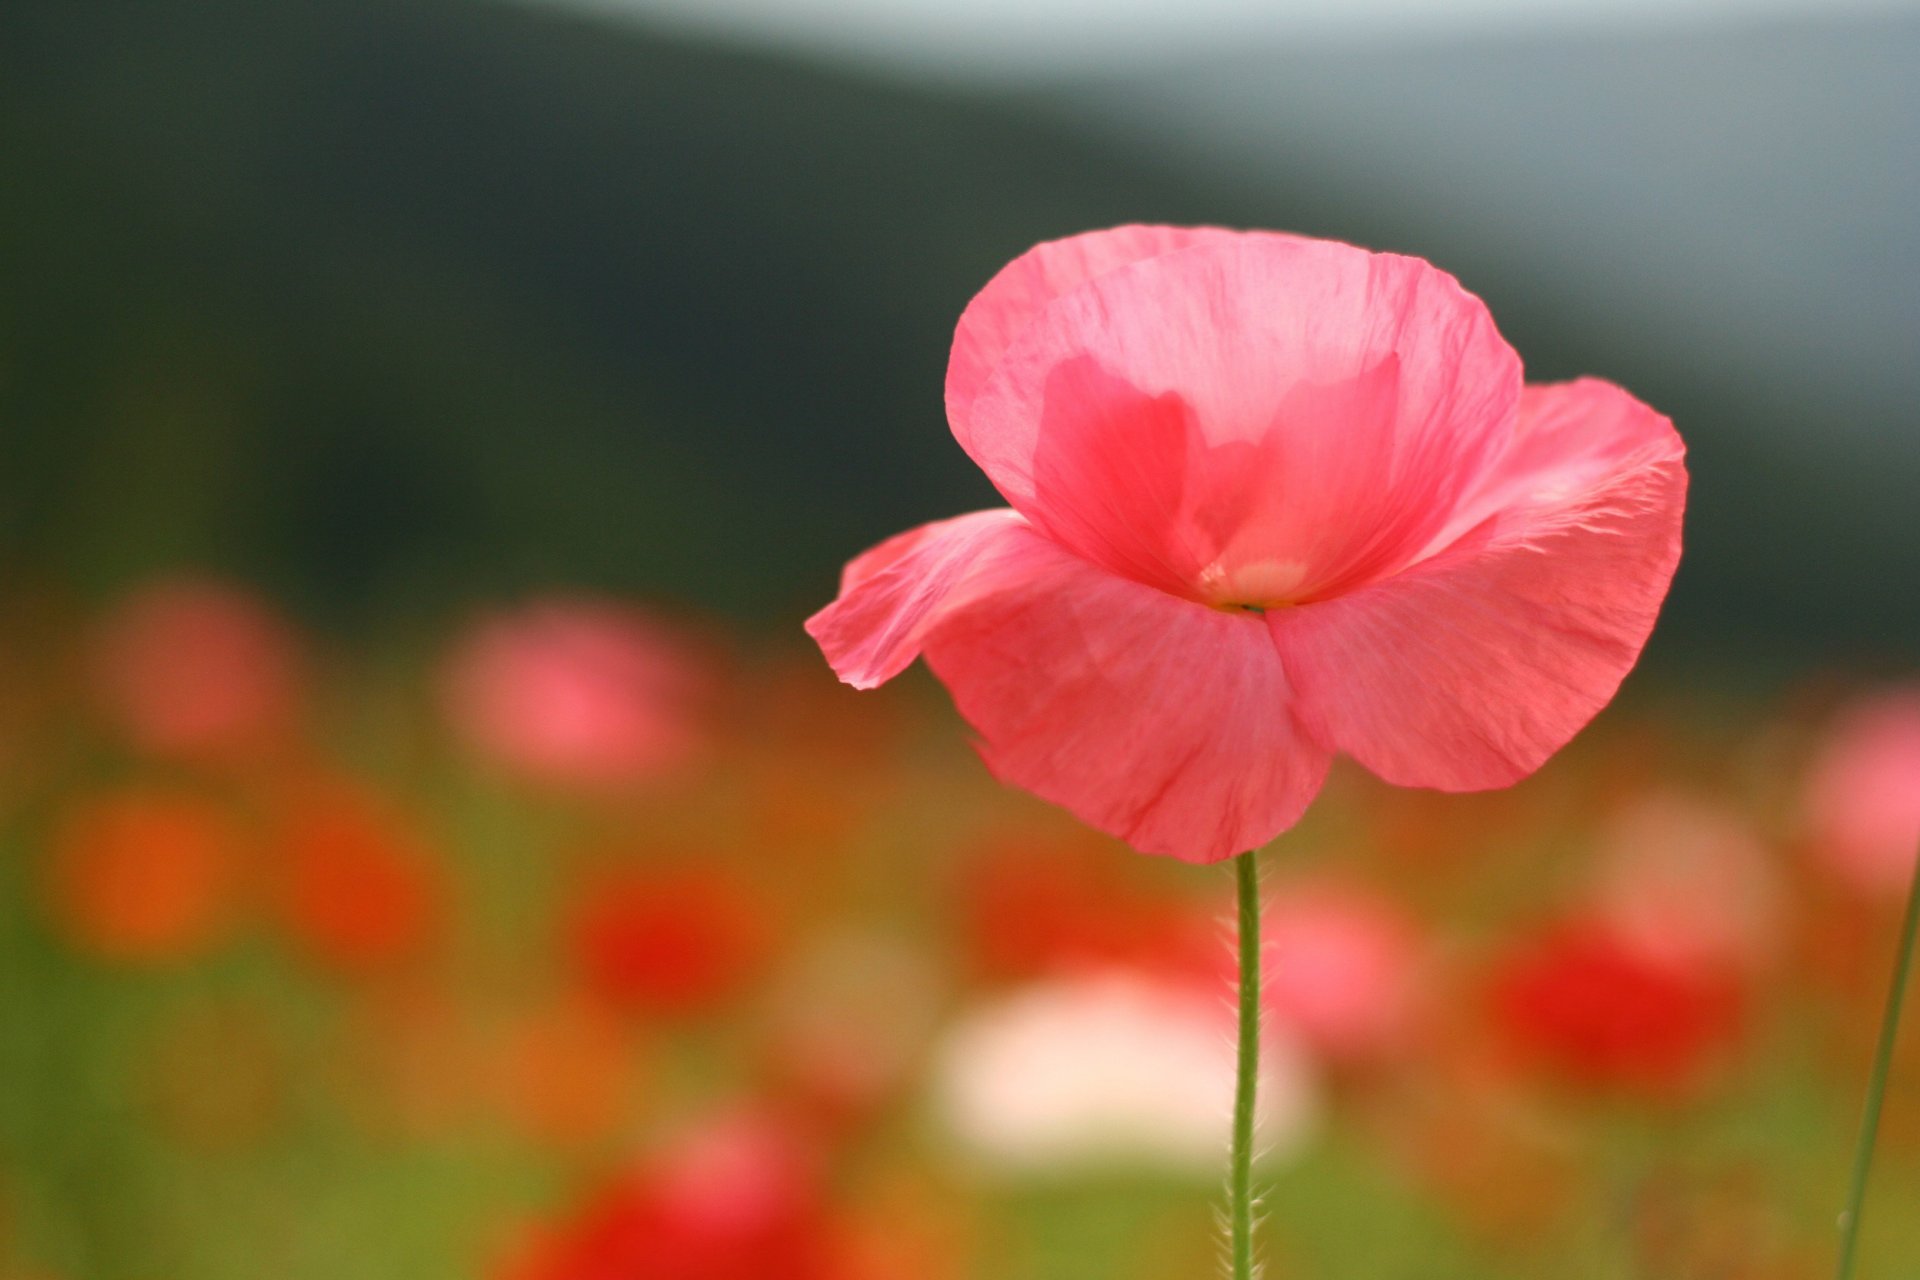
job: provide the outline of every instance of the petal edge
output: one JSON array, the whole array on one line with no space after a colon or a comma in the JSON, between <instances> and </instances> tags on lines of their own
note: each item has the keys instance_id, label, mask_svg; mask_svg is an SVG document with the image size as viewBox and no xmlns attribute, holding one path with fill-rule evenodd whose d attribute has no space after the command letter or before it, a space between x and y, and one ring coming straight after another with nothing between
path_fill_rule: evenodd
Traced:
<instances>
[{"instance_id":1,"label":"petal edge","mask_svg":"<svg viewBox=\"0 0 1920 1280\"><path fill-rule=\"evenodd\" d=\"M1015 535L1028 532L1025 520L1009 509L990 509L920 526L885 541L849 562L843 572L840 597L807 619L805 628L841 680L855 688L872 689L898 675L919 655L924 638L944 614L993 584L1024 545Z\"/></svg>"},{"instance_id":2,"label":"petal edge","mask_svg":"<svg viewBox=\"0 0 1920 1280\"><path fill-rule=\"evenodd\" d=\"M1346 752L1389 783L1470 791L1509 785L1536 769L1608 703L1647 641L1679 559L1686 476L1683 446L1668 420L1609 383L1585 381L1527 389L1515 444L1462 506L1477 522L1438 553L1391 578L1344 597L1267 615L1276 643L1300 693L1302 720L1323 745Z\"/></svg>"}]
</instances>

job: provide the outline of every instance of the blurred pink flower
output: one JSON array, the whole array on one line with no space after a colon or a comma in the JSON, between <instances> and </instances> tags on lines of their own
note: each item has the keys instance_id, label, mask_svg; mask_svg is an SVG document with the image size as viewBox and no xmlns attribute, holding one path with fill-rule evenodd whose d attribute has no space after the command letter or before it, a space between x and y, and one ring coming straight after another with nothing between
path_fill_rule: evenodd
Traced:
<instances>
[{"instance_id":1,"label":"blurred pink flower","mask_svg":"<svg viewBox=\"0 0 1920 1280\"><path fill-rule=\"evenodd\" d=\"M1270 892L1263 914L1263 991L1268 1012L1318 1052L1338 1062L1371 1057L1394 1047L1410 1029L1420 977L1421 954L1417 926L1404 912L1376 893L1357 886L1308 883Z\"/></svg>"},{"instance_id":2,"label":"blurred pink flower","mask_svg":"<svg viewBox=\"0 0 1920 1280\"><path fill-rule=\"evenodd\" d=\"M1655 792L1639 798L1615 814L1602 830L1594 891L1596 909L1625 943L1654 958L1685 965L1752 967L1772 957L1781 941L1784 890L1772 854L1743 816L1729 808L1679 793Z\"/></svg>"},{"instance_id":3,"label":"blurred pink flower","mask_svg":"<svg viewBox=\"0 0 1920 1280\"><path fill-rule=\"evenodd\" d=\"M1869 894L1899 894L1905 890L1920 852L1920 684L1889 688L1858 700L1840 711L1812 764L1804 800L1806 819L1816 855L1827 868L1852 887Z\"/></svg>"},{"instance_id":4,"label":"blurred pink flower","mask_svg":"<svg viewBox=\"0 0 1920 1280\"><path fill-rule=\"evenodd\" d=\"M301 696L301 667L296 636L290 626L257 597L237 587L199 578L158 580L127 597L104 623L96 645L94 671L99 700L112 720L137 748L160 755L240 758L274 742L293 727Z\"/></svg>"},{"instance_id":5,"label":"blurred pink flower","mask_svg":"<svg viewBox=\"0 0 1920 1280\"><path fill-rule=\"evenodd\" d=\"M1011 504L910 530L849 563L838 599L806 624L838 675L863 689L887 681L923 652L977 733L989 769L1142 850L1209 862L1259 846L1296 821L1321 785L1332 754L1344 751L1390 782L1456 791L1506 786L1534 770L1604 705L1641 651L1678 560L1685 481L1682 444L1666 418L1598 380L1523 389L1520 363L1479 301L1425 261L1281 234L1131 226L1040 245L1006 267L973 301L959 323L946 384L953 433Z\"/></svg>"},{"instance_id":6,"label":"blurred pink flower","mask_svg":"<svg viewBox=\"0 0 1920 1280\"><path fill-rule=\"evenodd\" d=\"M455 728L479 755L538 784L592 790L621 787L672 770L693 755L706 736L699 707L707 679L693 648L643 611L617 602L552 598L483 619L460 644L450 663L446 683L446 709Z\"/></svg>"}]
</instances>

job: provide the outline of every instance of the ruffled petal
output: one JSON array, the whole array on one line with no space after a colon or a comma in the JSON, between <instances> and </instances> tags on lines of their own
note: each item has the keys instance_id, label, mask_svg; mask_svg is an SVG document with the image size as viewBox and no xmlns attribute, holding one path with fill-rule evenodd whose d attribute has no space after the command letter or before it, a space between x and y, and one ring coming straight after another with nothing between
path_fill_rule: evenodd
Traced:
<instances>
[{"instance_id":1,"label":"ruffled petal","mask_svg":"<svg viewBox=\"0 0 1920 1280\"><path fill-rule=\"evenodd\" d=\"M971 301L958 321L945 384L949 416L956 424L965 420L970 402L991 375L1010 342L1056 297L1116 268L1212 238L1231 237L1234 233L1219 229L1131 225L1040 243L1001 269Z\"/></svg>"},{"instance_id":2,"label":"ruffled petal","mask_svg":"<svg viewBox=\"0 0 1920 1280\"><path fill-rule=\"evenodd\" d=\"M1386 576L1412 560L1439 533L1471 484L1512 437L1521 382L1519 361L1479 302L1448 275L1419 260L1289 236L1215 231L1082 280L1037 308L1027 296L1005 313L1022 317L983 383L977 367L992 343L972 341L949 414L956 436L1009 501L1049 537L1121 574L1206 603L1272 605L1319 599Z\"/></svg>"},{"instance_id":3,"label":"ruffled petal","mask_svg":"<svg viewBox=\"0 0 1920 1280\"><path fill-rule=\"evenodd\" d=\"M925 638L925 657L979 737L978 749L996 778L1046 798L1141 851L1207 863L1258 847L1295 822L1322 784L1331 754L1302 731L1291 710L1293 695L1267 632L1256 615L1226 612L1178 599L1108 572L1028 532L1020 582L950 610Z\"/></svg>"},{"instance_id":4,"label":"ruffled petal","mask_svg":"<svg viewBox=\"0 0 1920 1280\"><path fill-rule=\"evenodd\" d=\"M1527 389L1512 446L1480 478L1428 558L1390 578L1344 596L1266 615L1298 699L1301 719L1315 736L1394 784L1463 791L1509 785L1537 768L1605 705L1637 658L1653 626L1679 558L1686 477L1683 445L1667 419L1608 383L1587 381Z\"/></svg>"},{"instance_id":5,"label":"ruffled petal","mask_svg":"<svg viewBox=\"0 0 1920 1280\"><path fill-rule=\"evenodd\" d=\"M1009 509L991 509L924 525L883 542L850 562L843 571L840 596L804 624L836 673L844 682L862 689L877 687L905 669L919 654L924 636L945 614L979 592L1020 580L1023 558L1033 542L1025 520Z\"/></svg>"}]
</instances>

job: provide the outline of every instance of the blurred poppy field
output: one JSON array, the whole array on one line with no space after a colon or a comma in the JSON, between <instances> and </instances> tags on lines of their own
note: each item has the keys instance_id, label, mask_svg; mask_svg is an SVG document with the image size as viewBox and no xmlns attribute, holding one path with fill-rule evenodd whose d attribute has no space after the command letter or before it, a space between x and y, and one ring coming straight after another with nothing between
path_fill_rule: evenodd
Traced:
<instances>
[{"instance_id":1,"label":"blurred poppy field","mask_svg":"<svg viewBox=\"0 0 1920 1280\"><path fill-rule=\"evenodd\" d=\"M1704 4L1684 23L1592 0L1593 24L1531 21L1532 5L1368 5L1344 34L1262 24L1301 5L1113 5L1109 32L1069 4L937 5L701 0L0 0L0 1280L1178 1280L1217 1275L1233 1059L1232 873L1135 853L989 776L948 696L920 665L871 693L841 686L801 629L856 553L904 529L1003 501L949 432L941 387L959 316L996 271L1038 242L1129 222L1285 230L1428 259L1486 302L1532 383L1602 376L1672 419L1688 450L1684 554L1643 661L1594 723L1523 784L1483 795L1392 789L1342 758L1303 821L1264 852L1263 1248L1269 1280L1801 1280L1829 1276L1920 820L1920 555L1913 528L1920 26L1911 5ZM1904 1280L1920 1267L1920 1018L1910 1012L1895 1054L1855 1280Z\"/></svg>"},{"instance_id":2,"label":"blurred poppy field","mask_svg":"<svg viewBox=\"0 0 1920 1280\"><path fill-rule=\"evenodd\" d=\"M23 597L4 610L0 1023L0 1274L13 1278L481 1277L485 1280L1118 1278L1209 1274L1230 1068L1228 875L1129 852L989 779L930 680L855 696L796 643L749 644L699 616L611 596L541 595L435 621L407 644L359 649L303 631L269 597L229 580L152 578L95 609ZM1534 779L1477 797L1392 790L1349 767L1266 859L1266 1240L1273 1276L1812 1278L1826 1271L1919 808L1920 690L1824 682L1766 703L1642 683ZM1900 1207L1920 1191L1920 1039L1899 1051L1863 1257L1884 1276L1920 1250L1920 1224Z\"/></svg>"}]
</instances>

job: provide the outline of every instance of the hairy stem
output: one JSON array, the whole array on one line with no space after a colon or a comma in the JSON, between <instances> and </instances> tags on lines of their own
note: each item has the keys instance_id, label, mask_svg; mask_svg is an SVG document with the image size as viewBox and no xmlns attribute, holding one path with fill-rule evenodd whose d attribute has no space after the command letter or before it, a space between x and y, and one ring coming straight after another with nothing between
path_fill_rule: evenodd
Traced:
<instances>
[{"instance_id":1,"label":"hairy stem","mask_svg":"<svg viewBox=\"0 0 1920 1280\"><path fill-rule=\"evenodd\" d=\"M1261 958L1260 905L1255 853L1249 852L1234 858L1237 894L1238 999L1236 1081L1229 1172L1229 1225L1231 1248L1232 1280L1254 1280L1256 1273L1253 1238L1254 1214L1252 1171L1256 1096L1259 1066Z\"/></svg>"}]
</instances>

